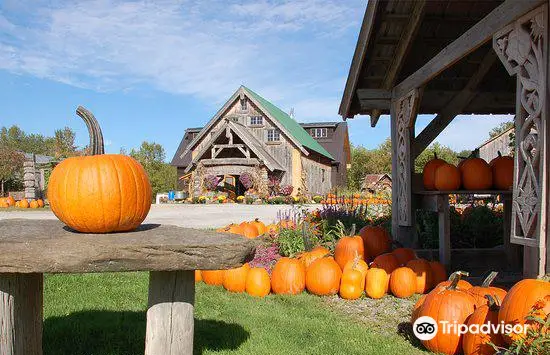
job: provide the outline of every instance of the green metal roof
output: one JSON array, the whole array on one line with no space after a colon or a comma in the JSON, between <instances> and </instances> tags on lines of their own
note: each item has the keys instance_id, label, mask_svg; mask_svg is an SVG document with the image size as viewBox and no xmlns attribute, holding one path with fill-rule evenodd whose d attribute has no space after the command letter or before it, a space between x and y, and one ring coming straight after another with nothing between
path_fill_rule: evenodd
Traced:
<instances>
[{"instance_id":1,"label":"green metal roof","mask_svg":"<svg viewBox=\"0 0 550 355\"><path fill-rule=\"evenodd\" d=\"M263 108L286 129L288 133L292 135L297 141L305 147L322 155L330 159L334 160L331 154L314 139L312 138L310 134L285 112L247 87L243 86L247 93L257 101L258 101Z\"/></svg>"}]
</instances>

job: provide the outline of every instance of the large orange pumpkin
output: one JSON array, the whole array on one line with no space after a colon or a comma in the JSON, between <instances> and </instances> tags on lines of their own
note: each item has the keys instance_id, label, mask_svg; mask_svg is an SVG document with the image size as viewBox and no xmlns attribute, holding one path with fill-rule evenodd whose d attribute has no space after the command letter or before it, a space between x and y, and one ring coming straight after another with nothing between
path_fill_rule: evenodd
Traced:
<instances>
[{"instance_id":1,"label":"large orange pumpkin","mask_svg":"<svg viewBox=\"0 0 550 355\"><path fill-rule=\"evenodd\" d=\"M426 163L423 169L423 185L426 190L435 190L435 174L438 167L446 163L444 160L439 159L434 152L434 158Z\"/></svg>"},{"instance_id":2,"label":"large orange pumpkin","mask_svg":"<svg viewBox=\"0 0 550 355\"><path fill-rule=\"evenodd\" d=\"M363 240L365 257L366 258L374 259L377 256L387 252L391 251L391 239L387 231L383 228L379 226L365 226L360 230L359 234Z\"/></svg>"},{"instance_id":3,"label":"large orange pumpkin","mask_svg":"<svg viewBox=\"0 0 550 355\"><path fill-rule=\"evenodd\" d=\"M259 236L259 232L257 226L251 223L246 223L245 225L241 227L242 231L242 235L246 237L246 238L253 239Z\"/></svg>"},{"instance_id":4,"label":"large orange pumpkin","mask_svg":"<svg viewBox=\"0 0 550 355\"><path fill-rule=\"evenodd\" d=\"M475 301L472 295L456 288L460 275L467 274L458 272L453 274L451 284L447 287L436 289L428 294L418 314L419 317L428 316L434 319L439 326L441 321L445 321L452 325L456 322L457 326L464 324L475 309ZM438 331L436 336L430 340L423 340L422 343L427 349L435 353L451 355L459 355L462 351L462 342L463 336L452 330L449 332Z\"/></svg>"},{"instance_id":5,"label":"large orange pumpkin","mask_svg":"<svg viewBox=\"0 0 550 355\"><path fill-rule=\"evenodd\" d=\"M91 134L90 143L93 156L72 157L64 160L55 167L51 174L48 186L48 197L52 211L65 224L76 231L90 233L103 233L129 231L137 228L147 216L151 205L152 191L148 176L141 164L130 156L114 154L104 154L103 142L100 128L92 114L80 106L76 111L85 121Z\"/></svg>"},{"instance_id":6,"label":"large orange pumpkin","mask_svg":"<svg viewBox=\"0 0 550 355\"><path fill-rule=\"evenodd\" d=\"M463 347L464 355L491 355L495 354L495 350L491 344L502 348L505 344L504 340L501 334L490 330L488 334L467 332L464 336L463 341ZM492 297L488 296L485 303L477 308L469 318L467 324L469 328L474 326L479 327L485 324L494 325L498 325L498 319L499 307L497 302Z\"/></svg>"},{"instance_id":7,"label":"large orange pumpkin","mask_svg":"<svg viewBox=\"0 0 550 355\"><path fill-rule=\"evenodd\" d=\"M428 294L424 294L418 299L413 308L411 316L411 323L414 323L419 316L420 313L424 304L426 298Z\"/></svg>"},{"instance_id":8,"label":"large orange pumpkin","mask_svg":"<svg viewBox=\"0 0 550 355\"><path fill-rule=\"evenodd\" d=\"M507 324L516 325L522 325L528 322L526 318L531 310L536 306L539 308L541 313L544 313L544 317L550 313L550 303L547 298L550 298L550 282L543 280L529 279L525 279L515 284L508 292L502 302L499 314L498 320ZM508 344L511 340L509 336L505 335L504 338Z\"/></svg>"},{"instance_id":9,"label":"large orange pumpkin","mask_svg":"<svg viewBox=\"0 0 550 355\"><path fill-rule=\"evenodd\" d=\"M299 257L299 258L307 269L312 262L318 259L326 256L330 254L330 252L327 248L320 246L314 247L311 251L302 253Z\"/></svg>"},{"instance_id":10,"label":"large orange pumpkin","mask_svg":"<svg viewBox=\"0 0 550 355\"><path fill-rule=\"evenodd\" d=\"M305 287L306 277L305 267L303 263L297 259L284 257L279 259L276 263L272 271L271 280L271 289L276 294L298 294L304 291Z\"/></svg>"},{"instance_id":11,"label":"large orange pumpkin","mask_svg":"<svg viewBox=\"0 0 550 355\"><path fill-rule=\"evenodd\" d=\"M355 260L351 260L347 262L343 269L343 273L344 272L349 269L353 269L357 270L361 272L363 276L363 280L365 278L369 268L367 263L363 260L358 257L357 257L353 259Z\"/></svg>"},{"instance_id":12,"label":"large orange pumpkin","mask_svg":"<svg viewBox=\"0 0 550 355\"><path fill-rule=\"evenodd\" d=\"M248 272L246 280L246 291L249 295L257 297L263 297L269 294L271 289L271 283L269 275L267 271L263 268L251 268Z\"/></svg>"},{"instance_id":13,"label":"large orange pumpkin","mask_svg":"<svg viewBox=\"0 0 550 355\"><path fill-rule=\"evenodd\" d=\"M262 235L267 232L267 230L266 225L257 218L253 221L249 223L254 226L255 226L257 230L259 235Z\"/></svg>"},{"instance_id":14,"label":"large orange pumpkin","mask_svg":"<svg viewBox=\"0 0 550 355\"><path fill-rule=\"evenodd\" d=\"M200 270L195 270L195 282L199 282L203 281L202 276L202 274Z\"/></svg>"},{"instance_id":15,"label":"large orange pumpkin","mask_svg":"<svg viewBox=\"0 0 550 355\"><path fill-rule=\"evenodd\" d=\"M423 259L416 259L408 262L406 266L410 268L416 275L416 292L420 294L426 293L431 287L432 283L432 279L431 270L429 262Z\"/></svg>"},{"instance_id":16,"label":"large orange pumpkin","mask_svg":"<svg viewBox=\"0 0 550 355\"><path fill-rule=\"evenodd\" d=\"M390 276L390 280L389 289L393 295L399 298L406 298L410 297L415 294L416 290L416 274L410 268L406 267L399 267L392 272Z\"/></svg>"},{"instance_id":17,"label":"large orange pumpkin","mask_svg":"<svg viewBox=\"0 0 550 355\"><path fill-rule=\"evenodd\" d=\"M394 250L393 249L392 253L395 257L399 265L405 265L409 261L417 258L416 254L414 250L409 248L398 248Z\"/></svg>"},{"instance_id":18,"label":"large orange pumpkin","mask_svg":"<svg viewBox=\"0 0 550 355\"><path fill-rule=\"evenodd\" d=\"M386 253L376 257L372 263L371 266L372 267L384 269L389 276L395 269L399 267L399 263L395 257L392 253Z\"/></svg>"},{"instance_id":19,"label":"large orange pumpkin","mask_svg":"<svg viewBox=\"0 0 550 355\"><path fill-rule=\"evenodd\" d=\"M514 158L507 156L502 156L500 152L498 152L498 156L491 161L489 165L491 166L493 179L493 187L498 190L509 190L513 187L514 169Z\"/></svg>"},{"instance_id":20,"label":"large orange pumpkin","mask_svg":"<svg viewBox=\"0 0 550 355\"><path fill-rule=\"evenodd\" d=\"M363 239L359 236L343 236L337 243L335 247L334 258L338 265L343 269L347 262L354 259L357 256L364 259L364 248Z\"/></svg>"},{"instance_id":21,"label":"large orange pumpkin","mask_svg":"<svg viewBox=\"0 0 550 355\"><path fill-rule=\"evenodd\" d=\"M315 260L307 269L306 274L306 287L309 292L316 295L321 296L333 295L338 293L342 271L340 267L332 257L326 257Z\"/></svg>"},{"instance_id":22,"label":"large orange pumpkin","mask_svg":"<svg viewBox=\"0 0 550 355\"><path fill-rule=\"evenodd\" d=\"M460 169L461 170L462 182L464 189L469 190L484 190L491 189L493 184L492 170L488 163L484 160L480 158L470 158L465 160Z\"/></svg>"},{"instance_id":23,"label":"large orange pumpkin","mask_svg":"<svg viewBox=\"0 0 550 355\"><path fill-rule=\"evenodd\" d=\"M435 172L435 176L434 185L435 189L441 191L447 191L458 190L461 185L461 174L459 169L455 166L451 164L445 163L438 166Z\"/></svg>"},{"instance_id":24,"label":"large orange pumpkin","mask_svg":"<svg viewBox=\"0 0 550 355\"><path fill-rule=\"evenodd\" d=\"M201 273L203 281L207 284L212 285L221 286L223 283L224 274L224 270L202 270Z\"/></svg>"},{"instance_id":25,"label":"large orange pumpkin","mask_svg":"<svg viewBox=\"0 0 550 355\"><path fill-rule=\"evenodd\" d=\"M376 268L370 268L367 273L365 280L365 289L367 296L374 299L378 299L383 297L386 293L388 289L389 277L385 270Z\"/></svg>"},{"instance_id":26,"label":"large orange pumpkin","mask_svg":"<svg viewBox=\"0 0 550 355\"><path fill-rule=\"evenodd\" d=\"M249 264L245 262L241 267L232 269L225 270L223 274L223 280L222 284L225 289L231 292L241 293L245 291L248 272L250 268Z\"/></svg>"},{"instance_id":27,"label":"large orange pumpkin","mask_svg":"<svg viewBox=\"0 0 550 355\"><path fill-rule=\"evenodd\" d=\"M441 283L441 282L445 282L447 279L447 273L446 269L444 265L437 261L430 261L429 263L431 271L431 284L430 288L434 287Z\"/></svg>"},{"instance_id":28,"label":"large orange pumpkin","mask_svg":"<svg viewBox=\"0 0 550 355\"><path fill-rule=\"evenodd\" d=\"M359 270L351 268L352 269L346 269L342 274L339 293L343 299L353 300L358 299L362 295L365 285L365 279L363 275Z\"/></svg>"},{"instance_id":29,"label":"large orange pumpkin","mask_svg":"<svg viewBox=\"0 0 550 355\"><path fill-rule=\"evenodd\" d=\"M503 301L507 293L507 291L501 288L492 286L491 285L494 280L498 274L497 272L491 272L488 276L483 282L481 286L474 286L466 291L473 295L476 301L476 306L479 307L488 303L487 296L490 296L493 300L499 304Z\"/></svg>"}]
</instances>

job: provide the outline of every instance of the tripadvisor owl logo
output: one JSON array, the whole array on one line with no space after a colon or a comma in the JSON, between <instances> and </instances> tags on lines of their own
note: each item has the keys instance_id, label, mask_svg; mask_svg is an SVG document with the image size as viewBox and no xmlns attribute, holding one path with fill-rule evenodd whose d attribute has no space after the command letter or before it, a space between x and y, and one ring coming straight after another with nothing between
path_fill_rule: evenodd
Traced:
<instances>
[{"instance_id":1,"label":"tripadvisor owl logo","mask_svg":"<svg viewBox=\"0 0 550 355\"><path fill-rule=\"evenodd\" d=\"M419 339L423 341L427 341L433 339L437 335L438 329L438 325L436 321L432 318L428 316L422 316L415 321L413 325L413 332L415 336Z\"/></svg>"}]
</instances>

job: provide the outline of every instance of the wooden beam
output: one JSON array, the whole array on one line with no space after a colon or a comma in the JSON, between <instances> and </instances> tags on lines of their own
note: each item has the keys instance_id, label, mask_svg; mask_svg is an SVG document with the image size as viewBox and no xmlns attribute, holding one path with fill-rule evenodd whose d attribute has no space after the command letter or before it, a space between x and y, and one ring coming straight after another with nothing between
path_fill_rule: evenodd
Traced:
<instances>
[{"instance_id":1,"label":"wooden beam","mask_svg":"<svg viewBox=\"0 0 550 355\"><path fill-rule=\"evenodd\" d=\"M459 60L478 48L491 39L496 32L519 17L541 5L549 0L507 0L499 6L472 27L461 36L446 47L419 69L395 87L394 92L394 97L401 97L413 89L422 86Z\"/></svg>"},{"instance_id":2,"label":"wooden beam","mask_svg":"<svg viewBox=\"0 0 550 355\"><path fill-rule=\"evenodd\" d=\"M357 89L357 95L359 99L390 99L392 98L392 94L391 90L385 89Z\"/></svg>"},{"instance_id":3,"label":"wooden beam","mask_svg":"<svg viewBox=\"0 0 550 355\"><path fill-rule=\"evenodd\" d=\"M355 91L359 77L362 65L374 25L374 20L379 0L369 0L366 9L354 54L350 68L342 100L339 109L339 113L344 119L352 117L350 113L351 104L354 97Z\"/></svg>"},{"instance_id":4,"label":"wooden beam","mask_svg":"<svg viewBox=\"0 0 550 355\"><path fill-rule=\"evenodd\" d=\"M425 0L416 1L412 12L409 16L408 24L404 28L401 35L390 66L382 83L382 88L388 90L393 87L409 51L414 38L415 37L424 16ZM375 127L381 114L380 109L375 107L371 114L371 127Z\"/></svg>"},{"instance_id":5,"label":"wooden beam","mask_svg":"<svg viewBox=\"0 0 550 355\"><path fill-rule=\"evenodd\" d=\"M359 101L362 110L371 110L375 109L384 110L389 110L390 108L391 103L391 99L360 99Z\"/></svg>"},{"instance_id":6,"label":"wooden beam","mask_svg":"<svg viewBox=\"0 0 550 355\"><path fill-rule=\"evenodd\" d=\"M472 76L463 90L456 95L415 139L412 147L413 159L419 156L448 125L472 100L477 94L476 90L479 85L496 61L497 57L491 48L479 66L477 70Z\"/></svg>"}]
</instances>

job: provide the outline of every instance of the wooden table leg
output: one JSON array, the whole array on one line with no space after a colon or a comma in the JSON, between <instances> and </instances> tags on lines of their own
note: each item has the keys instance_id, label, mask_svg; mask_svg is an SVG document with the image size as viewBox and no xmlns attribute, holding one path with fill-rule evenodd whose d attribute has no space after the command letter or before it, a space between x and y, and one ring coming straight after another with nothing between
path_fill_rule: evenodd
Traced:
<instances>
[{"instance_id":1,"label":"wooden table leg","mask_svg":"<svg viewBox=\"0 0 550 355\"><path fill-rule=\"evenodd\" d=\"M449 270L451 266L451 258L450 225L449 195L439 195L437 198L438 221L439 229L439 261Z\"/></svg>"},{"instance_id":2,"label":"wooden table leg","mask_svg":"<svg viewBox=\"0 0 550 355\"><path fill-rule=\"evenodd\" d=\"M0 355L42 355L43 298L43 274L30 274L0 273Z\"/></svg>"},{"instance_id":3,"label":"wooden table leg","mask_svg":"<svg viewBox=\"0 0 550 355\"><path fill-rule=\"evenodd\" d=\"M193 316L195 288L194 277L194 271L172 271L170 272L150 272L149 285L149 296L147 317L145 355L193 355L194 320Z\"/></svg>"}]
</instances>

